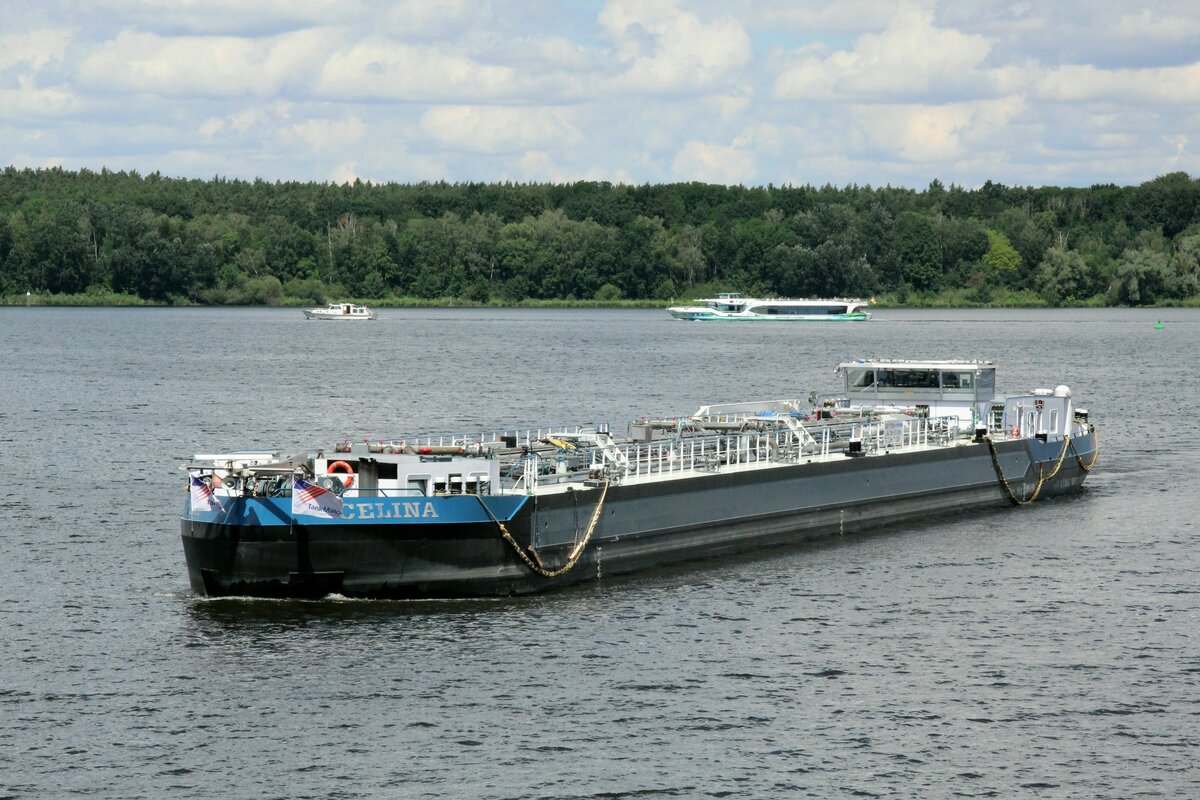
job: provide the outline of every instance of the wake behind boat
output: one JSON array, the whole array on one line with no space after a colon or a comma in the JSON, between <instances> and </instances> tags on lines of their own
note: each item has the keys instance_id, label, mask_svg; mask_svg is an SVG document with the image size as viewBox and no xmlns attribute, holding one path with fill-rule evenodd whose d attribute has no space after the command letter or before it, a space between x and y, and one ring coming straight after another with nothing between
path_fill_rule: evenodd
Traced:
<instances>
[{"instance_id":1,"label":"wake behind boat","mask_svg":"<svg viewBox=\"0 0 1200 800\"><path fill-rule=\"evenodd\" d=\"M319 308L305 309L306 319L327 320L376 320L376 312L363 305L347 303L332 303L323 309Z\"/></svg>"},{"instance_id":2,"label":"wake behind boat","mask_svg":"<svg viewBox=\"0 0 1200 800\"><path fill-rule=\"evenodd\" d=\"M183 546L191 588L203 595L400 597L501 595L531 592L680 561L754 550L953 512L972 513L1078 491L1098 458L1097 433L1067 387L997 394L995 365L988 361L873 361L842 363L843 392L824 396L703 406L690 416L635 421L621 439L610 434L608 425L350 442L307 453L240 452L197 455L186 466L191 498L181 520Z\"/></svg>"},{"instance_id":3,"label":"wake behind boat","mask_svg":"<svg viewBox=\"0 0 1200 800\"><path fill-rule=\"evenodd\" d=\"M867 302L856 299L775 299L743 298L739 293L720 293L717 298L704 299L696 301L705 305L680 306L668 307L668 312L677 319L693 321L864 321L870 318Z\"/></svg>"}]
</instances>

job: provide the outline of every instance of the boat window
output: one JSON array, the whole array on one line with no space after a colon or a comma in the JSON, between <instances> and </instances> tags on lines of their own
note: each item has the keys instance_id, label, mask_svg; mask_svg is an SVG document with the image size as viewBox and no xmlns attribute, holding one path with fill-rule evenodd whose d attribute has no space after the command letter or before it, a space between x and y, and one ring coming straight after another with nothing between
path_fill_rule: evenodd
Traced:
<instances>
[{"instance_id":1,"label":"boat window","mask_svg":"<svg viewBox=\"0 0 1200 800\"><path fill-rule=\"evenodd\" d=\"M750 309L751 312L760 314L793 316L806 315L840 315L846 313L846 306L802 305L782 305L780 306L756 306Z\"/></svg>"},{"instance_id":2,"label":"boat window","mask_svg":"<svg viewBox=\"0 0 1200 800\"><path fill-rule=\"evenodd\" d=\"M430 476L419 476L409 475L407 482L407 494L412 495L428 495L428 491Z\"/></svg>"},{"instance_id":3,"label":"boat window","mask_svg":"<svg viewBox=\"0 0 1200 800\"><path fill-rule=\"evenodd\" d=\"M934 370L877 370L876 377L878 388L897 388L901 389L920 388L939 388L938 372Z\"/></svg>"},{"instance_id":4,"label":"boat window","mask_svg":"<svg viewBox=\"0 0 1200 800\"><path fill-rule=\"evenodd\" d=\"M1059 413L1057 409L1050 411L1049 418L1049 432L1053 434L1058 433L1058 423Z\"/></svg>"},{"instance_id":5,"label":"boat window","mask_svg":"<svg viewBox=\"0 0 1200 800\"><path fill-rule=\"evenodd\" d=\"M954 392L972 393L974 386L974 373L970 371L960 372L953 372L947 371L941 373L941 384L943 389Z\"/></svg>"},{"instance_id":6,"label":"boat window","mask_svg":"<svg viewBox=\"0 0 1200 800\"><path fill-rule=\"evenodd\" d=\"M847 371L848 385L850 389L856 389L869 388L875 384L875 370L868 368L864 369L860 368L849 368Z\"/></svg>"},{"instance_id":7,"label":"boat window","mask_svg":"<svg viewBox=\"0 0 1200 800\"><path fill-rule=\"evenodd\" d=\"M380 462L376 464L378 472L378 478L382 480L395 480L398 476L398 465L394 463Z\"/></svg>"}]
</instances>

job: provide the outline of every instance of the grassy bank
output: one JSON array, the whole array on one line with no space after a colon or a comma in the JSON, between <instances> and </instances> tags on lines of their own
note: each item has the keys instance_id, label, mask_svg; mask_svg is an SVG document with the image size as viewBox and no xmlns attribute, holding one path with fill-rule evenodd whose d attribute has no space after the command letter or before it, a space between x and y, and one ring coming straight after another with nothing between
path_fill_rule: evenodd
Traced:
<instances>
[{"instance_id":1,"label":"grassy bank","mask_svg":"<svg viewBox=\"0 0 1200 800\"><path fill-rule=\"evenodd\" d=\"M534 308L557 309L584 308L635 309L664 309L669 305L688 304L693 300L612 300L528 299L512 304L498 299L482 302L456 297L426 298L402 296L388 296L381 298L347 298L344 302L352 302L376 308ZM985 296L976 289L956 289L937 292L884 293L876 296L873 310L895 308L1052 308L1043 297L1030 290L1018 291L998 289ZM9 295L0 297L0 306L113 307L196 306L181 298L169 304L150 301L131 295L107 292L89 292L77 294L53 294ZM283 297L268 303L240 305L299 308L317 306L311 299ZM1070 300L1057 307L1072 308L1094 308L1109 307L1102 294L1080 300ZM1200 295L1181 301L1160 302L1148 307L1200 307Z\"/></svg>"}]
</instances>

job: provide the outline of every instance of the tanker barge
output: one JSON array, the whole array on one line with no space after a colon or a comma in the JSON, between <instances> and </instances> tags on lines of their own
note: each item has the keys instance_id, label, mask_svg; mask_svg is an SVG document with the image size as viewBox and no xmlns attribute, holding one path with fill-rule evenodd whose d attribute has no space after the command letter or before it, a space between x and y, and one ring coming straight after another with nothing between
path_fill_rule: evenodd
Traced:
<instances>
[{"instance_id":1,"label":"tanker barge","mask_svg":"<svg viewBox=\"0 0 1200 800\"><path fill-rule=\"evenodd\" d=\"M527 593L676 562L755 550L944 514L1018 505L1079 490L1098 457L1097 433L1067 386L1000 395L993 362L868 360L839 364L842 392L806 398L703 406L689 417L638 420L618 438L605 425L338 443L326 450L289 455L278 452L236 452L197 455L185 466L190 492L181 527L190 585L200 595L275 597L452 597Z\"/></svg>"}]
</instances>

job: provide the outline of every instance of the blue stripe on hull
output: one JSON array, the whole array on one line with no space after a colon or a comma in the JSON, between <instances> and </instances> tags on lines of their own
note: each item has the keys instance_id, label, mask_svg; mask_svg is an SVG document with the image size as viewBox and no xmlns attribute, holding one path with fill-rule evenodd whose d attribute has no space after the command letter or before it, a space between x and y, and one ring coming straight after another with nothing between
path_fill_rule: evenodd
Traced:
<instances>
[{"instance_id":1,"label":"blue stripe on hull","mask_svg":"<svg viewBox=\"0 0 1200 800\"><path fill-rule=\"evenodd\" d=\"M194 512L185 509L183 520L230 525L289 526L296 524L307 526L338 525L350 522L360 525L399 525L441 523L489 523L493 518L503 521L512 520L529 498L521 495L483 496L456 495L452 496L393 498L343 498L343 515L340 520L306 516L293 517L291 513L291 498L221 498L224 511ZM480 504L481 499L486 505L491 517Z\"/></svg>"}]
</instances>

